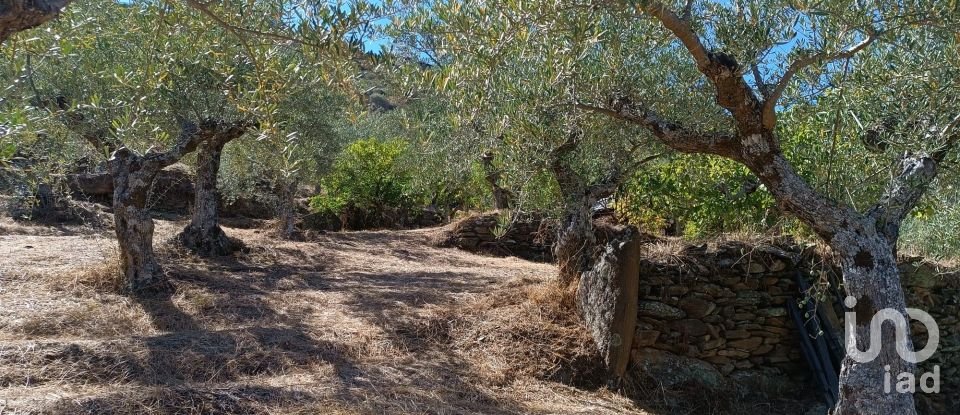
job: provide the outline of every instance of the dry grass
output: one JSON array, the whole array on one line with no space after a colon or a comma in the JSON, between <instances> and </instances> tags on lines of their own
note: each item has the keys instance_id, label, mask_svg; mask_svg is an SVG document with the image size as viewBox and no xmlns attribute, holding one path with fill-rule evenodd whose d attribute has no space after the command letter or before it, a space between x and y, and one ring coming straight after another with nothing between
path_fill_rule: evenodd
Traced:
<instances>
[{"instance_id":1,"label":"dry grass","mask_svg":"<svg viewBox=\"0 0 960 415\"><path fill-rule=\"evenodd\" d=\"M122 288L120 269L116 259L116 248L96 240L70 236L53 237L0 239L0 246L13 243L21 250L12 253L10 266L0 266L0 304L7 313L0 314L0 339L73 338L87 339L148 334L154 332L150 317L141 305L129 298L118 294ZM84 245L103 251L96 253L72 251L80 248L72 246L58 248L49 244L49 239L60 239L71 244ZM58 255L65 257L65 261L75 260L73 265L47 259Z\"/></svg>"},{"instance_id":2,"label":"dry grass","mask_svg":"<svg viewBox=\"0 0 960 415\"><path fill-rule=\"evenodd\" d=\"M558 306L554 266L511 258L488 257L430 245L438 230L327 233L298 242L272 239L266 229L226 229L230 235L241 238L250 249L229 258L201 259L167 242L185 223L157 220L156 251L176 291L167 298L134 299L117 294L116 241L110 238L91 234L22 233L0 237L0 289L0 413L195 414L207 413L268 414L360 413L447 414L558 414L685 413L683 408L698 408L713 414L732 407L703 405L669 406L681 391L664 391L651 384L631 380L620 385L618 393L607 389L597 353L574 312ZM670 239L645 245L649 254L683 262L685 243Z\"/></svg>"},{"instance_id":3,"label":"dry grass","mask_svg":"<svg viewBox=\"0 0 960 415\"><path fill-rule=\"evenodd\" d=\"M552 305L546 283L556 268L511 258L494 258L428 246L431 231L367 232L315 235L308 242L279 241L256 229L228 229L229 234L242 238L250 249L235 256L210 260L198 258L164 242L183 226L182 222L157 221L156 250L176 292L168 298L134 299L116 294L115 240L96 234L62 234L46 231L0 236L0 277L0 409L4 413L243 413L307 414L320 413L488 414L493 413L642 413L630 400L598 388L575 389L580 372L563 369L594 358L574 319Z\"/></svg>"},{"instance_id":4,"label":"dry grass","mask_svg":"<svg viewBox=\"0 0 960 415\"><path fill-rule=\"evenodd\" d=\"M79 297L92 295L91 291L108 294L118 294L123 292L123 284L124 278L121 268L118 248L114 246L104 247L102 253L96 258L87 258L91 260L79 261L74 265L70 265L54 267L25 267L20 270L18 279L35 284L40 284L53 291L67 291ZM34 249L34 245L26 245L27 248ZM54 252L46 255L56 255ZM66 252L64 256L70 256Z\"/></svg>"},{"instance_id":5,"label":"dry grass","mask_svg":"<svg viewBox=\"0 0 960 415\"><path fill-rule=\"evenodd\" d=\"M109 293L121 293L124 288L124 277L120 262L118 249L114 249L107 254L102 262L84 265L79 266L72 276L72 280L68 282L68 288L75 290L80 290L84 288L89 288L97 291Z\"/></svg>"},{"instance_id":6,"label":"dry grass","mask_svg":"<svg viewBox=\"0 0 960 415\"><path fill-rule=\"evenodd\" d=\"M681 238L669 237L671 238L661 238L655 241L642 245L642 256L652 262L674 265L678 265L684 263L684 250L693 245Z\"/></svg>"},{"instance_id":7,"label":"dry grass","mask_svg":"<svg viewBox=\"0 0 960 415\"><path fill-rule=\"evenodd\" d=\"M111 338L120 336L148 334L154 331L149 317L139 305L129 300L104 297L68 300L41 310L28 313L24 312L15 318L0 322L5 331L27 339L56 337L77 338Z\"/></svg>"},{"instance_id":8,"label":"dry grass","mask_svg":"<svg viewBox=\"0 0 960 415\"><path fill-rule=\"evenodd\" d=\"M576 314L560 306L557 301L561 294L554 283L519 279L508 283L494 294L479 296L456 306L444 309L429 322L425 335L448 345L472 364L483 381L495 385L505 385L520 379L529 377L595 388L602 382L603 370L600 358Z\"/></svg>"}]
</instances>

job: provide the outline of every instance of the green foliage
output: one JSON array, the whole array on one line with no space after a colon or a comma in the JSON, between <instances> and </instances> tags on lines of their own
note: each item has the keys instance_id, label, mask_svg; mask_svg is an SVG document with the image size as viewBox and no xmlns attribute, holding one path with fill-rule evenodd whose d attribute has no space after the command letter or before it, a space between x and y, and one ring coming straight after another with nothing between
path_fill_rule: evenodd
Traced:
<instances>
[{"instance_id":1,"label":"green foliage","mask_svg":"<svg viewBox=\"0 0 960 415\"><path fill-rule=\"evenodd\" d=\"M730 133L737 129L685 49L657 20L628 2L581 5L544 1L531 2L462 0L422 2L409 13L395 35L406 44L408 56L420 56L433 65L427 70L411 65L403 75L408 85L436 91L449 99L451 123L459 128L478 127L475 135L465 134L453 137L494 148L507 167L504 178L519 189L544 170L545 158L575 127L587 132L570 163L590 182L615 167L660 151L646 130L636 129L585 108L602 107L613 97L629 96L660 117L692 131ZM946 3L905 4L894 2L699 1L690 3L690 23L709 51L722 52L735 59L746 82L756 87L762 101L772 85L785 76L792 62L811 60L787 82L777 106L777 132L783 152L794 168L815 190L835 201L865 212L881 197L891 177L898 173L897 158L906 151L931 151L943 143L932 142L923 128L945 125L960 109L956 39L947 22L957 18L956 10ZM765 188L743 192L755 184L751 173L735 163L705 156L677 156L642 167L619 191L617 207L632 220L659 229L669 217L680 221L686 234L697 235L731 230L776 228L804 232L794 221L783 218ZM872 124L893 116L905 121L885 139L889 145L880 151L867 151L860 139ZM850 59L810 59L848 49L876 30L883 33L874 44ZM669 9L680 10L684 2L664 2ZM547 205L563 201L555 197Z\"/></svg>"},{"instance_id":2,"label":"green foliage","mask_svg":"<svg viewBox=\"0 0 960 415\"><path fill-rule=\"evenodd\" d=\"M455 209L485 209L492 206L492 196L483 178L484 174L479 162L479 157L483 151L482 143L464 138L468 132L454 126L448 121L450 108L443 97L424 93L415 100L387 92L390 99L399 104L397 109L387 111L373 110L358 114L338 130L346 143L371 137L390 138L403 141L407 147L402 156L402 163L409 172L411 179L411 193L419 205L429 206L446 215ZM391 83L391 78L388 73L381 79L382 85L395 88Z\"/></svg>"},{"instance_id":3,"label":"green foliage","mask_svg":"<svg viewBox=\"0 0 960 415\"><path fill-rule=\"evenodd\" d=\"M496 216L496 222L495 226L490 231L497 240L503 239L507 234L513 224L514 219L514 215L513 211L505 211Z\"/></svg>"},{"instance_id":4,"label":"green foliage","mask_svg":"<svg viewBox=\"0 0 960 415\"><path fill-rule=\"evenodd\" d=\"M318 212L341 214L349 212L360 212L365 214L391 209L406 209L411 207L414 198L411 194L411 177L409 171L400 162L407 146L399 140L381 141L372 138L357 141L346 147L334 164L332 171L321 180L322 192L310 200L311 208Z\"/></svg>"},{"instance_id":5,"label":"green foliage","mask_svg":"<svg viewBox=\"0 0 960 415\"><path fill-rule=\"evenodd\" d=\"M941 191L930 194L923 204L914 210L913 214L904 221L899 242L900 249L905 253L940 259L960 259L960 200L960 187L956 175L952 174L940 178L937 188Z\"/></svg>"},{"instance_id":6,"label":"green foliage","mask_svg":"<svg viewBox=\"0 0 960 415\"><path fill-rule=\"evenodd\" d=\"M628 1L578 5L570 2L497 0L346 2L255 2L232 0L191 7L146 1L93 0L71 5L58 20L3 44L0 68L0 163L20 154L31 158L30 182L45 181L81 167L97 170L108 155L94 150L65 127L54 103L86 115L91 127L106 128L110 138L138 151L168 146L179 134L181 119L253 119L260 123L259 135L232 142L224 152L220 188L227 200L256 190L293 183L321 186L311 206L321 212L362 212L432 206L442 211L491 208L492 196L478 157L490 151L503 186L517 196L518 209L559 215L565 201L550 170L549 155L575 131L584 132L568 163L589 184L654 153L666 155L631 171L617 193L615 206L623 217L656 232L673 220L691 237L736 230L804 230L782 216L769 193L744 166L717 157L671 154L645 129L595 111L617 96L635 97L654 114L694 132L731 134L736 128L682 45L658 22ZM904 152L933 151L943 144L927 134L960 111L960 50L952 24L958 15L947 3L754 0L692 2L689 19L707 48L735 58L748 85L775 84L798 59L837 52L860 42L872 28L881 34L875 43L849 59L814 60L787 83L776 108L777 132L784 155L811 187L835 202L866 212L884 192ZM938 256L956 251L954 237L924 238L924 234L955 235L957 170L944 170L932 193L904 227L904 239ZM397 19L384 30L395 42L389 53L376 58L357 51L363 16L395 5ZM898 122L885 133L883 148L867 149L860 139L874 124L894 119ZM377 108L370 104L374 97L391 104ZM678 11L682 1L665 4Z\"/></svg>"},{"instance_id":7,"label":"green foliage","mask_svg":"<svg viewBox=\"0 0 960 415\"><path fill-rule=\"evenodd\" d=\"M61 168L72 169L84 159L88 169L101 169L108 153L94 150L74 131L63 128L61 106L50 105L59 99L72 111L83 114L88 128L106 130L108 139L140 152L167 147L180 133L183 121L214 119L226 122L244 118L260 124L259 136L239 138L225 148L219 187L228 201L256 189L274 188L273 184L297 181L315 183L342 147L337 130L341 128L345 103L342 92L344 74L356 71L349 47L339 52L325 47L340 43L325 36L319 27L337 31L346 21L324 25L324 20L349 18L320 7L308 13L313 29L304 25L295 28L273 18L309 4L292 2L220 2L206 6L222 20L218 21L196 8L138 1L121 4L111 0L97 0L71 5L59 19L33 37L8 41L1 50L10 64L0 65L4 80L11 83L0 98L0 123L14 125L22 149L54 159ZM60 145L49 152L31 151L39 133ZM226 27L224 22L264 33L260 36ZM191 164L192 156L182 160Z\"/></svg>"},{"instance_id":8,"label":"green foliage","mask_svg":"<svg viewBox=\"0 0 960 415\"><path fill-rule=\"evenodd\" d=\"M674 220L683 234L695 237L722 232L753 229L770 225L776 218L770 216L773 201L769 194L760 188L754 177L743 167L731 161L714 156L693 155L673 157L665 162L654 164L637 172L632 179L628 180L617 195L617 211L631 222L650 232L660 232Z\"/></svg>"}]
</instances>

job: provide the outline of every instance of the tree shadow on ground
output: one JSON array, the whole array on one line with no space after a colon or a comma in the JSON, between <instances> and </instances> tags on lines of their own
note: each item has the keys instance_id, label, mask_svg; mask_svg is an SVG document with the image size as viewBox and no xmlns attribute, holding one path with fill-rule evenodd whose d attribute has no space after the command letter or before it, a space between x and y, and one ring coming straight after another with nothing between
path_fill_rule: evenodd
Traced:
<instances>
[{"instance_id":1,"label":"tree shadow on ground","mask_svg":"<svg viewBox=\"0 0 960 415\"><path fill-rule=\"evenodd\" d=\"M422 231L363 231L330 233L313 238L312 242L318 243L328 248L347 255L355 253L366 254L374 253L386 257L409 261L423 261L428 259L437 262L442 262L449 266L460 267L476 266L476 263L459 259L454 255L445 256L440 253L445 251L453 253L454 251L436 247L432 240L433 236L428 232ZM411 245L415 246L419 249L411 250Z\"/></svg>"},{"instance_id":2,"label":"tree shadow on ground","mask_svg":"<svg viewBox=\"0 0 960 415\"><path fill-rule=\"evenodd\" d=\"M374 273L352 272L343 275L332 288L346 293L345 305L349 307L352 314L377 327L396 348L409 352L409 362L386 362L372 369L379 374L371 378L378 389L404 389L405 395L373 402L376 408L406 409L397 406L405 399L428 400L432 396L442 395L443 412L458 413L530 413L520 402L491 394L477 374L478 368L445 348L443 338L446 334L446 327L436 327L437 321L426 312L428 307L449 305L459 295L488 292L493 281L478 275L448 272L410 272Z\"/></svg>"},{"instance_id":3,"label":"tree shadow on ground","mask_svg":"<svg viewBox=\"0 0 960 415\"><path fill-rule=\"evenodd\" d=\"M446 301L453 295L480 292L492 282L479 277L448 272L375 274L355 273L329 274L332 257L302 252L281 252L283 260L265 265L241 256L171 263L166 268L175 293L137 300L161 334L120 341L110 346L78 346L70 354L92 383L123 384L122 390L81 399L62 399L50 408L50 413L260 413L305 411L320 413L342 409L348 412L375 413L527 413L517 401L496 396L475 381L470 364L442 350L426 346L414 331L419 307ZM395 360L365 357L360 351L369 346L360 339L338 340L333 328L307 326L299 315L276 309L268 297L296 291L344 294L348 312L374 324L403 349L412 352ZM276 386L265 383L265 379L303 375L306 380L296 386ZM199 312L184 305L191 304L203 310ZM327 369L331 374L317 375Z\"/></svg>"}]
</instances>

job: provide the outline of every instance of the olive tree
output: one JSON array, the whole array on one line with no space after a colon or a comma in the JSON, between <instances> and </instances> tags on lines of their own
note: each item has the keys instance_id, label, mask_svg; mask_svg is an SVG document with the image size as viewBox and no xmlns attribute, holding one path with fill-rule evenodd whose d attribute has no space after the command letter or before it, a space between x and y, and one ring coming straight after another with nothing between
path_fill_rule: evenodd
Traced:
<instances>
[{"instance_id":1,"label":"olive tree","mask_svg":"<svg viewBox=\"0 0 960 415\"><path fill-rule=\"evenodd\" d=\"M590 1L574 2L457 1L432 3L411 16L412 26L436 36L447 65L436 75L454 90L465 87L465 100L477 94L496 98L498 93L535 90L536 94L489 101L492 106L509 106L509 117L520 118L545 107L562 106L643 129L644 135L678 152L715 155L741 163L753 173L783 211L799 219L831 247L843 272L844 290L856 300L857 323L854 337L861 348L870 344L870 318L881 309L893 309L908 319L895 259L900 226L932 182L960 134L958 108L947 85L956 85L957 76L948 70L956 59L956 39L949 27L957 18L957 8L937 3L915 6L894 2L722 2ZM895 95L894 101L907 101L898 117L911 120L926 112L921 128L898 130L899 149L913 149L901 155L886 187L869 207L860 210L818 191L800 175L781 149L783 123L802 123L812 112L782 116L785 110L803 102L816 107L817 97L830 89L847 73L888 73L895 82L884 84L861 83L860 87ZM894 373L913 371L914 365L898 356L897 348L912 349L910 338L894 340L894 327L884 326L881 354L870 362L858 362L849 356L843 361L837 413L915 413L910 393L885 393L881 383L886 366ZM862 118L877 118L877 106L858 105ZM535 155L539 137L531 136L525 147ZM889 60L892 56L906 56L913 66ZM515 72L532 67L540 69L520 76Z\"/></svg>"},{"instance_id":2,"label":"olive tree","mask_svg":"<svg viewBox=\"0 0 960 415\"><path fill-rule=\"evenodd\" d=\"M278 197L279 235L288 239L293 235L296 222L295 196L304 171L309 171L316 151L335 141L329 133L329 117L336 107L330 93L332 83L347 83L355 66L351 59L356 48L350 41L351 29L363 23L364 16L376 13L377 9L364 2L320 3L306 1L248 2L222 2L215 4L186 0L186 4L218 29L220 39L232 42L245 59L249 80L248 84L238 87L246 112L256 116L224 124L227 128L201 149L198 161L198 194L192 222L181 235L180 241L200 252L224 253L236 244L227 238L216 224L216 177L224 144L237 137L255 123L261 132L254 143L246 143L239 153L257 152L256 156L246 160L261 172L268 172ZM223 80L227 84L236 84L238 78L232 75Z\"/></svg>"},{"instance_id":3,"label":"olive tree","mask_svg":"<svg viewBox=\"0 0 960 415\"><path fill-rule=\"evenodd\" d=\"M346 107L343 97L360 94L356 82L363 77L363 65L368 62L363 50L362 38L366 35L371 21L378 19L384 8L375 2L353 0L333 2L294 1L262 2L224 2L216 4L188 0L185 2L230 34L253 58L258 84L253 97L257 103L260 134L257 140L241 150L243 163L268 175L279 198L277 205L278 236L289 239L294 236L298 217L296 201L299 186L304 179L314 177L330 163L328 159L339 147L331 117Z\"/></svg>"},{"instance_id":4,"label":"olive tree","mask_svg":"<svg viewBox=\"0 0 960 415\"><path fill-rule=\"evenodd\" d=\"M501 206L510 203L515 210L531 207L543 208L530 200L545 192L552 205L547 210L558 218L552 251L560 269L559 286L565 290L571 287L579 274L590 267L595 245L591 216L597 202L612 195L637 165L653 160L659 148L637 134L634 127L609 120L589 117L568 105L544 97L569 97L580 88L579 83L564 74L571 68L544 64L551 57L529 54L530 61L515 64L504 60L500 48L509 30L507 20L483 20L490 30L463 32L458 30L475 22L486 9L431 7L413 14L406 24L396 29L406 48L421 51L424 43L430 43L430 52L418 52L434 64L428 71L415 66L406 72L407 82L422 88L434 88L450 102L449 117L457 127L475 132L444 138L448 141L474 141L471 145L461 146L480 148L487 159L493 154L500 160L500 170L486 164L485 178ZM509 47L524 48L522 34ZM442 19L458 28L451 32ZM548 186L536 178L548 178ZM474 154L461 154L461 157L474 158ZM506 189L515 194L507 198ZM456 45L447 42L455 38Z\"/></svg>"},{"instance_id":5,"label":"olive tree","mask_svg":"<svg viewBox=\"0 0 960 415\"><path fill-rule=\"evenodd\" d=\"M36 112L37 128L44 128L43 120L58 120L71 134L89 143L94 156L105 158L106 173L112 186L114 222L128 291L135 293L165 288L166 282L153 253L153 222L150 214L149 197L155 177L163 169L181 160L199 147L206 149L200 160L208 160L225 142L242 135L252 124L246 119L251 111L241 111L237 103L244 100L243 55L219 43L215 26L205 26L198 14L154 4L121 4L106 1L76 6L45 35L24 46L20 53L35 57L35 63L27 75L31 86L24 98ZM198 187L199 208L193 222L210 225L209 214L213 210L212 230L217 230L215 208L203 203L214 197L215 186L203 186L216 181L216 170L199 166L202 178ZM206 39L195 33L206 33Z\"/></svg>"},{"instance_id":6,"label":"olive tree","mask_svg":"<svg viewBox=\"0 0 960 415\"><path fill-rule=\"evenodd\" d=\"M257 106L250 91L256 91L256 80L250 59L240 50L224 45L219 48L219 54L206 53L203 47L198 50L188 49L168 52L180 56L200 56L191 63L179 65L169 73L169 83L159 90L176 119L197 120L198 127L207 136L197 147L194 206L190 222L175 238L180 244L201 256L222 256L239 249L241 244L238 240L229 238L219 225L218 200L218 178L220 171L222 153L226 144L245 135L256 126ZM195 26L184 33L208 30L214 33L220 32L217 28L205 27L207 22L193 20ZM169 42L169 49L180 47L186 42ZM178 19L184 26L191 20ZM218 40L212 39L208 44L216 45ZM225 37L221 31L220 37Z\"/></svg>"}]
</instances>

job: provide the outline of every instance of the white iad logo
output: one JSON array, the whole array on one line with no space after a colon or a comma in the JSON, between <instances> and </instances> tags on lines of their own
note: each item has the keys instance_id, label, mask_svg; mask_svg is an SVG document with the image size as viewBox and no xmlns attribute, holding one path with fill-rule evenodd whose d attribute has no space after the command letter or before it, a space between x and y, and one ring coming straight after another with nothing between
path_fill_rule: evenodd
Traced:
<instances>
[{"instance_id":1,"label":"white iad logo","mask_svg":"<svg viewBox=\"0 0 960 415\"><path fill-rule=\"evenodd\" d=\"M928 341L922 350L918 351L909 350L906 346L909 327L907 320L902 314L892 308L885 308L877 312L872 318L870 324L870 342L866 352L859 350L856 340L856 313L852 311L845 312L845 339L847 355L855 361L861 363L871 362L879 356L882 346L882 324L887 321L891 322L895 327L896 347L897 352L904 361L915 364L929 359L936 351L939 345L939 327L933 318L925 311L913 308L905 308L909 317L920 322L925 326L928 333ZM935 365L932 372L921 374L919 386L924 393L939 393L940 386L939 365ZM896 391L902 393L914 393L918 387L914 373L905 372L897 375ZM891 393L891 381L890 366L886 365L884 379L884 393ZM849 295L843 302L849 309L853 309L857 303L857 299Z\"/></svg>"}]
</instances>

